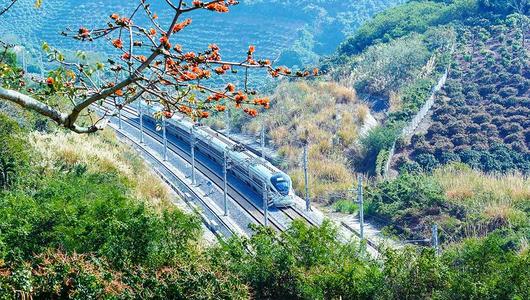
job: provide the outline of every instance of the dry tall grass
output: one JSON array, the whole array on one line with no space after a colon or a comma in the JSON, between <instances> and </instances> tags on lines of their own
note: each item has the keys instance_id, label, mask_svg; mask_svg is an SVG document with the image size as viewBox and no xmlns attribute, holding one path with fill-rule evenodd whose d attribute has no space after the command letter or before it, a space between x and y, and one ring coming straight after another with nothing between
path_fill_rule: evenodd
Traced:
<instances>
[{"instance_id":1,"label":"dry tall grass","mask_svg":"<svg viewBox=\"0 0 530 300\"><path fill-rule=\"evenodd\" d=\"M280 84L272 98L273 107L266 113L246 125L243 131L257 135L261 128L262 119L267 124L268 135L288 166L288 172L292 177L295 190L302 196L305 188L302 167L302 156L303 150L301 141L308 133L309 149L310 192L312 198L323 203L327 203L341 197L351 185L354 177L348 158L348 153L357 146L359 130L366 120L369 110L366 104L359 103L355 91L335 82L302 82L287 82Z\"/></svg>"},{"instance_id":2,"label":"dry tall grass","mask_svg":"<svg viewBox=\"0 0 530 300\"><path fill-rule=\"evenodd\" d=\"M509 221L515 218L518 219L525 216L520 209L524 207L530 202L530 178L517 174L485 174L479 171L473 170L468 167L459 164L457 165L449 165L435 171L434 175L445 191L448 200L456 204L462 205L472 212L483 214L489 218Z\"/></svg>"},{"instance_id":3,"label":"dry tall grass","mask_svg":"<svg viewBox=\"0 0 530 300\"><path fill-rule=\"evenodd\" d=\"M115 173L126 179L126 183L131 189L131 195L139 200L144 201L149 205L157 209L166 209L171 207L170 202L169 192L156 175L150 170L133 150L118 142L109 129L97 135L79 135L71 133L59 132L45 134L37 132L33 133L30 138L30 143L40 156L40 161L33 162L45 173L55 171L63 165L71 166L80 165L86 166L89 173L108 172Z\"/></svg>"}]
</instances>

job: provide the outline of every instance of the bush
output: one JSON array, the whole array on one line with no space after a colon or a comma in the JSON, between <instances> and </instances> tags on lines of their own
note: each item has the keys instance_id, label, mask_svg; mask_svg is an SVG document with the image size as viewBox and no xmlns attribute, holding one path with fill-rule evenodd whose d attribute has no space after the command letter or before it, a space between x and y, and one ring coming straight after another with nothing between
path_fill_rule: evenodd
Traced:
<instances>
[{"instance_id":1,"label":"bush","mask_svg":"<svg viewBox=\"0 0 530 300\"><path fill-rule=\"evenodd\" d=\"M359 207L358 203L354 203L351 199L349 200L339 200L333 204L333 208L338 212L349 214L353 214L357 212Z\"/></svg>"},{"instance_id":2,"label":"bush","mask_svg":"<svg viewBox=\"0 0 530 300\"><path fill-rule=\"evenodd\" d=\"M337 238L337 230L329 222L325 222L321 227L309 227L301 221L295 221L289 230L276 237L271 229L259 228L251 238L241 241L236 239L225 245L220 245L216 251L212 253L216 261L230 261L231 270L249 285L253 298L258 299L336 299L340 297L347 299L370 299L378 289L380 274L376 263L368 259L362 247L355 243L341 243ZM247 245L255 251L247 252L242 246Z\"/></svg>"},{"instance_id":3,"label":"bush","mask_svg":"<svg viewBox=\"0 0 530 300\"><path fill-rule=\"evenodd\" d=\"M386 44L376 45L369 47L360 55L352 59L351 69L350 73L355 83L355 88L358 92L387 97L393 92L399 91L402 87L411 82L417 77L423 67L430 58L431 54L421 36L417 35L413 35L408 37L399 39Z\"/></svg>"},{"instance_id":4,"label":"bush","mask_svg":"<svg viewBox=\"0 0 530 300\"><path fill-rule=\"evenodd\" d=\"M120 272L111 266L105 259L92 255L66 254L60 251L51 251L40 255L36 255L28 262L10 262L2 267L2 272L0 276L0 298L5 299L15 298L54 299L248 299L247 287L225 270L215 269L205 260L193 261L175 266L167 266L163 268L146 268L142 266L132 266L127 270Z\"/></svg>"},{"instance_id":5,"label":"bush","mask_svg":"<svg viewBox=\"0 0 530 300\"><path fill-rule=\"evenodd\" d=\"M184 260L189 252L189 243L197 238L201 230L198 220L175 209L158 214L141 203L124 196L126 190L121 181L111 174L82 174L82 170L77 173L73 173L51 176L44 179L35 193L31 194L15 191L4 196L0 203L0 226L2 233L2 248L1 257L9 259L29 259L35 253L42 253L50 249L62 249L68 253L93 253L106 258L117 267L124 267L130 264L140 264L156 267L164 265L170 265L178 260Z\"/></svg>"},{"instance_id":6,"label":"bush","mask_svg":"<svg viewBox=\"0 0 530 300\"><path fill-rule=\"evenodd\" d=\"M523 248L522 252L517 253L517 245L513 240L503 237L506 232L498 232L484 239L469 239L463 245L455 247L444 253L442 260L444 265L450 266L450 271L447 275L448 286L440 292L441 298L452 299L456 298L477 299L528 299L530 295L530 252Z\"/></svg>"},{"instance_id":7,"label":"bush","mask_svg":"<svg viewBox=\"0 0 530 300\"><path fill-rule=\"evenodd\" d=\"M368 211L373 213L378 219L382 219L386 223L392 228L405 235L406 238L422 236L422 234L429 231L428 224L422 224L420 218L433 214L437 215L439 213L436 208L441 206L445 202L442 189L432 178L424 174L412 173L404 173L399 175L395 180L382 182L373 187L367 188L366 194L366 198L368 205Z\"/></svg>"},{"instance_id":8,"label":"bush","mask_svg":"<svg viewBox=\"0 0 530 300\"><path fill-rule=\"evenodd\" d=\"M424 171L430 172L436 168L439 164L439 162L433 154L426 153L422 153L422 154L417 155L415 159L416 161L421 167Z\"/></svg>"},{"instance_id":9,"label":"bush","mask_svg":"<svg viewBox=\"0 0 530 300\"><path fill-rule=\"evenodd\" d=\"M375 172L375 166L377 157L381 150L389 150L392 146L398 135L401 129L396 125L392 124L392 125L379 126L371 130L366 136L361 139L361 144L364 150L364 162L371 173Z\"/></svg>"}]
</instances>

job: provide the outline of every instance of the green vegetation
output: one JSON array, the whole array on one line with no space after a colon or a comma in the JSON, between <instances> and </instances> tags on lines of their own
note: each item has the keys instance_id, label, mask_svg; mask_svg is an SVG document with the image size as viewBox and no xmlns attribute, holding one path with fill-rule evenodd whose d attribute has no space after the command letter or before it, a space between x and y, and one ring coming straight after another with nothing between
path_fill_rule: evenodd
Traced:
<instances>
[{"instance_id":1,"label":"green vegetation","mask_svg":"<svg viewBox=\"0 0 530 300\"><path fill-rule=\"evenodd\" d=\"M375 217L375 221L379 221L388 226L389 231L405 239L419 239L429 237L431 224L437 223L442 229L441 241L448 243L457 242L464 238L484 236L491 232L501 228L523 235L530 233L529 210L530 204L530 179L519 174L509 175L489 175L473 170L462 164L453 164L433 171L433 174L403 172L394 180L382 182L368 188L366 199L367 204L366 215Z\"/></svg>"},{"instance_id":2,"label":"green vegetation","mask_svg":"<svg viewBox=\"0 0 530 300\"><path fill-rule=\"evenodd\" d=\"M400 124L394 124L387 124L383 126L379 126L369 131L367 135L360 139L362 152L359 157L355 162L355 166L359 170L371 171L378 175L381 175L381 171L386 161L390 149L397 138L401 128ZM384 157L386 153L387 157Z\"/></svg>"},{"instance_id":3,"label":"green vegetation","mask_svg":"<svg viewBox=\"0 0 530 300\"><path fill-rule=\"evenodd\" d=\"M17 124L6 116L0 114L0 141L3 141L0 144L0 191L9 189L18 183L18 181L24 178L27 172L28 156L25 145L26 143L21 135L21 134L18 124Z\"/></svg>"},{"instance_id":4,"label":"green vegetation","mask_svg":"<svg viewBox=\"0 0 530 300\"><path fill-rule=\"evenodd\" d=\"M509 234L498 231L510 229L506 225L484 239L466 239L462 245L447 246L439 258L429 249L387 250L377 261L370 258L361 244L341 242L336 229L328 222L318 228L310 228L302 222L295 222L289 230L278 235L268 228L256 228L256 234L250 238L236 238L214 246L203 246L199 239L201 232L197 218L186 215L160 200L154 203L139 198L134 176L125 177L128 168L139 168L127 152L114 151L116 162L94 154L90 158L90 143L97 143L101 137L71 138L60 133L50 133L40 138L16 128L20 133L20 140L28 140L26 164L30 173L9 190L2 192L0 200L0 293L3 298L20 297L47 298L107 298L244 299L249 297L263 299L395 299L406 297L413 299L433 298L449 299L457 295L470 298L527 297L530 274L526 271L530 260L527 241L514 231ZM402 192L391 183L379 188L387 193L397 193L412 206L439 203L442 199L440 186L457 190L449 180L437 187L430 181L420 183L421 176L411 175L400 182ZM506 195L497 190L497 197L520 195L521 199L513 202L515 207L527 200L522 191L510 190L505 186ZM86 153L73 156L72 147L87 148ZM476 191L493 185L481 181ZM455 205L461 200L452 192ZM6 122L17 128L16 124L4 117ZM420 184L420 192L415 192L416 184Z\"/></svg>"},{"instance_id":5,"label":"green vegetation","mask_svg":"<svg viewBox=\"0 0 530 300\"><path fill-rule=\"evenodd\" d=\"M333 207L335 211L349 214L353 214L357 212L358 210L359 204L355 203L350 199L343 199L336 201L333 205Z\"/></svg>"},{"instance_id":6,"label":"green vegetation","mask_svg":"<svg viewBox=\"0 0 530 300\"><path fill-rule=\"evenodd\" d=\"M422 67L427 63L431 54L419 34L402 39L398 39L386 44L378 45L369 48L360 55L356 57L351 66L354 85L358 92L370 94L376 96L387 96L392 91L397 91L405 84L418 76Z\"/></svg>"},{"instance_id":7,"label":"green vegetation","mask_svg":"<svg viewBox=\"0 0 530 300\"><path fill-rule=\"evenodd\" d=\"M216 276L223 272L213 267L206 259L200 249L201 226L197 217L185 214L169 203L168 195L159 182L133 154L108 137L89 136L83 137L58 132L47 134L35 134L22 129L5 115L1 115L2 159L13 158L17 180L10 181L9 189L0 192L0 294L2 298L31 296L35 298L53 298L58 296L81 299L100 296L132 298L168 297L173 298L199 297L214 299L220 294L227 298L240 298L247 293L244 286L233 286L231 278ZM140 177L151 180L149 188L139 186L147 184Z\"/></svg>"},{"instance_id":8,"label":"green vegetation","mask_svg":"<svg viewBox=\"0 0 530 300\"><path fill-rule=\"evenodd\" d=\"M414 33L424 33L429 29L436 26L452 23L459 23L468 24L474 22L477 18L501 15L501 17L512 13L527 14L530 8L530 4L525 0L438 0L414 0L387 10L377 15L371 20L362 25L354 35L342 44L339 50L339 54L348 55L359 54L369 46L381 43L386 43L395 39Z\"/></svg>"},{"instance_id":9,"label":"green vegetation","mask_svg":"<svg viewBox=\"0 0 530 300\"><path fill-rule=\"evenodd\" d=\"M530 189L529 122L528 18L517 13L528 14L528 1L511 0L412 1L381 13L343 44L337 57L325 63L336 81L283 82L274 93L272 109L264 115L272 144L279 149L297 192L304 190L301 163L302 142L309 141L311 198L323 203L333 203L334 210L350 214L359 212L348 195L356 171L379 175L401 128L420 110L440 74L450 65L449 79L436 105L425 135L414 136L409 147L398 142L400 175L393 180L368 183L365 190L365 217L384 225L387 233L405 239L429 239L431 224L439 224L442 253L437 256L431 248L411 246L396 250L384 249L378 258L369 257L364 244L343 241L330 221L314 228L296 220L286 232L278 233L269 228L256 227L251 238L236 237L213 245L203 245L199 220L173 207L168 191L131 150L122 146L109 133L82 137L57 130L44 121L6 106L1 107L10 117L0 113L0 299L24 298L95 299L452 299L530 299ZM258 133L263 119L237 121L242 132ZM295 46L307 52L318 44L306 30L304 40ZM376 107L381 124L376 126L366 102ZM10 67L8 77L19 78L17 67ZM49 101L60 104L63 99L50 95ZM449 56L452 42L456 44L454 55ZM362 135L364 126L375 127ZM296 5L309 5L304 0Z\"/></svg>"},{"instance_id":10,"label":"green vegetation","mask_svg":"<svg viewBox=\"0 0 530 300\"><path fill-rule=\"evenodd\" d=\"M397 251L386 251L379 262L372 260L355 244L344 244L337 241L336 232L328 223L319 228L307 228L303 223L295 223L289 231L276 238L269 230L261 229L251 238L243 243L234 241L223 247L214 255L231 264L231 271L248 284L257 299L451 299L458 298L497 299L524 298L529 296L530 290L528 285L530 258L527 244L523 241L504 237L500 232L492 235L485 239L471 239L459 246L446 249L441 257L436 257L431 249L417 249L409 248ZM247 252L241 245L249 245L255 251Z\"/></svg>"}]
</instances>

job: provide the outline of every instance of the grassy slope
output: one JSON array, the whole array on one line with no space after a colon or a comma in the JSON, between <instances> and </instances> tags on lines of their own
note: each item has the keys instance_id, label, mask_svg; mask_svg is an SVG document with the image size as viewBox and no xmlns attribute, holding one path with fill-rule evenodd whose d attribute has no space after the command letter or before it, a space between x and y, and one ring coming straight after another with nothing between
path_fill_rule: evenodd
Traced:
<instances>
[{"instance_id":1,"label":"grassy slope","mask_svg":"<svg viewBox=\"0 0 530 300\"><path fill-rule=\"evenodd\" d=\"M279 86L272 97L273 107L260 118L254 120L247 124L243 129L248 132L255 134L259 133L262 118L266 120L268 134L273 145L282 156L285 169L290 174L296 191L301 195L304 190L304 183L302 159L303 145L302 140L307 137L309 144L309 160L310 188L312 197L320 202L325 202L342 197L351 184L352 172L351 163L348 159L348 153L354 152L360 129L367 121L369 111L367 106L358 100L354 91L339 84L331 82L300 82L284 83Z\"/></svg>"},{"instance_id":2,"label":"grassy slope","mask_svg":"<svg viewBox=\"0 0 530 300\"><path fill-rule=\"evenodd\" d=\"M382 182L368 188L367 193L367 216L381 221L390 231L403 239L414 239L430 237L430 226L436 222L441 228L441 242L446 243L458 242L465 238L485 236L497 230L503 230L507 233L513 233L517 236L527 236L530 232L529 212L530 202L529 178L519 174L489 175L472 169L462 164L453 164L435 170L432 174L418 173L411 174L407 173L402 174L392 181Z\"/></svg>"},{"instance_id":3,"label":"grassy slope","mask_svg":"<svg viewBox=\"0 0 530 300\"><path fill-rule=\"evenodd\" d=\"M170 194L167 188L134 151L116 140L116 138L110 129L98 135L79 135L72 133L59 132L47 133L33 132L29 138L31 146L36 150L38 157L38 167L45 174L50 174L64 168L72 168L76 166L82 166L90 173L114 173L124 179L129 189L129 195L139 200L144 201L151 206L159 208L167 208L172 205Z\"/></svg>"}]
</instances>

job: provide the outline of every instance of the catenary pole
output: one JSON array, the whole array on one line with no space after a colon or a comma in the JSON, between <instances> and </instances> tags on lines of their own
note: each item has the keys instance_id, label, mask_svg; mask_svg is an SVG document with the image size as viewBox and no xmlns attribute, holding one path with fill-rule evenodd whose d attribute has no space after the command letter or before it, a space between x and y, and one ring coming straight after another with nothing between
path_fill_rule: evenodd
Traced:
<instances>
[{"instance_id":1,"label":"catenary pole","mask_svg":"<svg viewBox=\"0 0 530 300\"><path fill-rule=\"evenodd\" d=\"M119 129L122 129L122 118L121 111L121 107L119 107L118 110L118 125Z\"/></svg>"},{"instance_id":2,"label":"catenary pole","mask_svg":"<svg viewBox=\"0 0 530 300\"><path fill-rule=\"evenodd\" d=\"M225 120L226 130L226 134L229 138L230 136L230 118L229 111L227 108L225 111Z\"/></svg>"},{"instance_id":3,"label":"catenary pole","mask_svg":"<svg viewBox=\"0 0 530 300\"><path fill-rule=\"evenodd\" d=\"M306 210L310 212L310 204L309 189L308 170L308 145L307 140L304 144L303 151L303 160L304 176L305 188L305 192Z\"/></svg>"},{"instance_id":4,"label":"catenary pole","mask_svg":"<svg viewBox=\"0 0 530 300\"><path fill-rule=\"evenodd\" d=\"M195 124L191 127L190 131L191 137L191 142L190 144L191 148L191 152L192 168L191 173L192 185L195 185L196 183L195 172L195 134L194 127L195 129Z\"/></svg>"},{"instance_id":5,"label":"catenary pole","mask_svg":"<svg viewBox=\"0 0 530 300\"><path fill-rule=\"evenodd\" d=\"M433 224L432 229L432 245L435 251L436 255L439 255L439 249L438 232L438 228L437 224Z\"/></svg>"},{"instance_id":6,"label":"catenary pole","mask_svg":"<svg viewBox=\"0 0 530 300\"><path fill-rule=\"evenodd\" d=\"M262 120L261 133L261 157L264 161L265 159L265 125L263 121Z\"/></svg>"},{"instance_id":7,"label":"catenary pole","mask_svg":"<svg viewBox=\"0 0 530 300\"><path fill-rule=\"evenodd\" d=\"M227 204L227 182L228 162L228 149L225 149L224 154L223 176L223 198L224 212L224 216L228 216L229 214Z\"/></svg>"},{"instance_id":8,"label":"catenary pole","mask_svg":"<svg viewBox=\"0 0 530 300\"><path fill-rule=\"evenodd\" d=\"M141 99L138 99L138 110L139 114L140 132L140 143L143 144L144 142L144 136L143 119L143 112L142 103Z\"/></svg>"},{"instance_id":9,"label":"catenary pole","mask_svg":"<svg viewBox=\"0 0 530 300\"><path fill-rule=\"evenodd\" d=\"M264 225L267 226L268 226L268 191L267 182L265 181L263 181L263 201L264 219Z\"/></svg>"},{"instance_id":10,"label":"catenary pole","mask_svg":"<svg viewBox=\"0 0 530 300\"><path fill-rule=\"evenodd\" d=\"M168 158L167 153L167 141L166 124L167 124L165 118L163 118L162 121L163 138L164 152L163 157L164 155L164 161L167 161Z\"/></svg>"},{"instance_id":11,"label":"catenary pole","mask_svg":"<svg viewBox=\"0 0 530 300\"><path fill-rule=\"evenodd\" d=\"M361 240L364 239L364 212L363 193L363 188L362 184L363 178L361 174L358 174L358 199L359 209L360 229L360 236Z\"/></svg>"}]
</instances>

